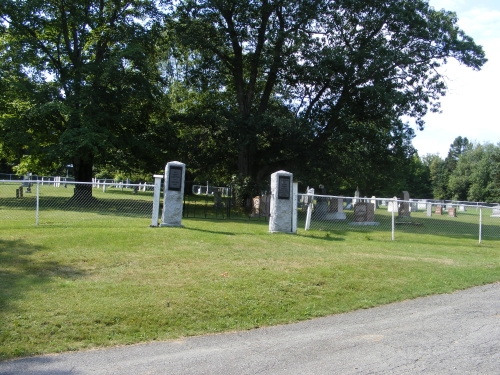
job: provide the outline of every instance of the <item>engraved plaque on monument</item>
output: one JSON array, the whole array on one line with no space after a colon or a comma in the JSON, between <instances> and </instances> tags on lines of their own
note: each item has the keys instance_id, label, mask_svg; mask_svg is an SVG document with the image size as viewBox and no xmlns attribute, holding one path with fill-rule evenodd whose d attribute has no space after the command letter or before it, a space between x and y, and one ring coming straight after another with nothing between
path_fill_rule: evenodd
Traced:
<instances>
[{"instance_id":1,"label":"engraved plaque on monument","mask_svg":"<svg viewBox=\"0 0 500 375\"><path fill-rule=\"evenodd\" d=\"M289 200L290 198L290 176L279 176L278 187L278 199L285 199Z\"/></svg>"},{"instance_id":2,"label":"engraved plaque on monument","mask_svg":"<svg viewBox=\"0 0 500 375\"><path fill-rule=\"evenodd\" d=\"M172 166L170 166L168 182L168 190L179 191L181 190L182 182L182 167Z\"/></svg>"}]
</instances>

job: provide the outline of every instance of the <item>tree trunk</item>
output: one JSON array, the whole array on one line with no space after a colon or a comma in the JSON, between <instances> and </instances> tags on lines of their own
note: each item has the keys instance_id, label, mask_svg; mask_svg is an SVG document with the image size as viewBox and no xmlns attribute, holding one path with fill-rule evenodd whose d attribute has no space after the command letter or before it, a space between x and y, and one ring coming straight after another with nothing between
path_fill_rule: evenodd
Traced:
<instances>
[{"instance_id":1,"label":"tree trunk","mask_svg":"<svg viewBox=\"0 0 500 375\"><path fill-rule=\"evenodd\" d=\"M86 157L75 157L73 162L75 181L78 182L86 184L79 184L75 185L74 194L72 198L78 201L87 201L92 199L92 172L93 162L92 164L93 157L90 155Z\"/></svg>"}]
</instances>

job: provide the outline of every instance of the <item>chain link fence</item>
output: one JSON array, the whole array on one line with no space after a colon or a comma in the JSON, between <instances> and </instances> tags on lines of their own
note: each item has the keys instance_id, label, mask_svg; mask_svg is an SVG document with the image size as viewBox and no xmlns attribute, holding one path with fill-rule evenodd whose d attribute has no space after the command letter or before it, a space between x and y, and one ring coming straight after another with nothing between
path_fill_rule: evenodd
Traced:
<instances>
[{"instance_id":1,"label":"chain link fence","mask_svg":"<svg viewBox=\"0 0 500 375\"><path fill-rule=\"evenodd\" d=\"M12 223L23 223L39 225L56 224L72 224L84 221L91 221L100 224L104 221L115 220L122 218L147 220L151 220L153 203L153 191L154 185L142 184L108 183L98 182L91 184L63 181L54 181L26 180L18 181L2 180L0 184L0 221Z\"/></svg>"},{"instance_id":2,"label":"chain link fence","mask_svg":"<svg viewBox=\"0 0 500 375\"><path fill-rule=\"evenodd\" d=\"M298 221L298 227L307 230L334 231L380 231L387 232L392 239L405 233L429 234L453 237L466 237L481 240L485 238L500 238L500 205L488 206L481 204L450 203L433 201L416 200L403 200L392 198L367 198L328 196L311 194L299 194Z\"/></svg>"},{"instance_id":3,"label":"chain link fence","mask_svg":"<svg viewBox=\"0 0 500 375\"><path fill-rule=\"evenodd\" d=\"M311 194L298 194L298 230L341 231L381 231L387 233L388 238L394 238L405 233L430 234L452 237L466 237L481 240L487 238L500 238L500 205L489 205L474 203L456 203L429 201L402 200L393 198L364 198L331 196ZM86 184L69 181L11 180L0 180L0 220L4 226L10 223L25 225L76 225L83 221L101 226L106 221L140 220L148 226L152 218L154 184L104 183L98 180L91 184ZM185 196L183 217L197 217L211 219L257 219L268 220L270 196L255 197L250 211L242 208L240 213L231 204L231 196L226 196L224 191L212 193Z\"/></svg>"}]
</instances>

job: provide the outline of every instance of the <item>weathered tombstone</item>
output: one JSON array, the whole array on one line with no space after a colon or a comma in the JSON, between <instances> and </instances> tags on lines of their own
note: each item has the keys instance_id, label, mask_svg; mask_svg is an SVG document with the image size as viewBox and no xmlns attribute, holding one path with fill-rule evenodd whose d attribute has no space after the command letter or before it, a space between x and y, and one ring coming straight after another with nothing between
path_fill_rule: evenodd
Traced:
<instances>
[{"instance_id":1,"label":"weathered tombstone","mask_svg":"<svg viewBox=\"0 0 500 375\"><path fill-rule=\"evenodd\" d=\"M442 207L443 206L440 205L436 206L435 210L435 214L438 215L442 215Z\"/></svg>"},{"instance_id":2,"label":"weathered tombstone","mask_svg":"<svg viewBox=\"0 0 500 375\"><path fill-rule=\"evenodd\" d=\"M296 225L293 221L294 216L293 214L295 209L294 204L293 174L285 171L279 171L271 174L271 200L270 209L269 232L274 233L282 232L283 233L295 233L294 229Z\"/></svg>"},{"instance_id":3,"label":"weathered tombstone","mask_svg":"<svg viewBox=\"0 0 500 375\"><path fill-rule=\"evenodd\" d=\"M374 205L374 209L377 209L379 206L378 202L375 196L373 196L372 195L371 200L370 202Z\"/></svg>"},{"instance_id":4,"label":"weathered tombstone","mask_svg":"<svg viewBox=\"0 0 500 375\"><path fill-rule=\"evenodd\" d=\"M432 203L428 202L430 203L427 203L426 209L426 213L427 217L431 217L432 215Z\"/></svg>"},{"instance_id":5,"label":"weathered tombstone","mask_svg":"<svg viewBox=\"0 0 500 375\"><path fill-rule=\"evenodd\" d=\"M388 202L388 212L392 212L397 213L398 211L397 197L395 195L392 200Z\"/></svg>"},{"instance_id":6,"label":"weathered tombstone","mask_svg":"<svg viewBox=\"0 0 500 375\"><path fill-rule=\"evenodd\" d=\"M266 194L260 196L259 212L260 216L269 216L270 200L270 195Z\"/></svg>"},{"instance_id":7,"label":"weathered tombstone","mask_svg":"<svg viewBox=\"0 0 500 375\"><path fill-rule=\"evenodd\" d=\"M254 196L256 197L252 198L252 207L250 215L252 217L260 216L260 196Z\"/></svg>"},{"instance_id":8,"label":"weathered tombstone","mask_svg":"<svg viewBox=\"0 0 500 375\"><path fill-rule=\"evenodd\" d=\"M465 205L459 205L459 211L462 212L466 212L466 208Z\"/></svg>"},{"instance_id":9,"label":"weathered tombstone","mask_svg":"<svg viewBox=\"0 0 500 375\"><path fill-rule=\"evenodd\" d=\"M314 216L321 219L324 219L328 211L328 198L320 196L316 196L316 204L314 210ZM325 190L323 186L321 185L320 184L320 189Z\"/></svg>"},{"instance_id":10,"label":"weathered tombstone","mask_svg":"<svg viewBox=\"0 0 500 375\"><path fill-rule=\"evenodd\" d=\"M161 226L176 227L182 226L182 215L185 178L185 164L180 162L175 161L167 163L165 170L164 195L164 200Z\"/></svg>"},{"instance_id":11,"label":"weathered tombstone","mask_svg":"<svg viewBox=\"0 0 500 375\"><path fill-rule=\"evenodd\" d=\"M456 210L456 208L451 207L447 209L448 213L448 216L451 217L457 217Z\"/></svg>"},{"instance_id":12,"label":"weathered tombstone","mask_svg":"<svg viewBox=\"0 0 500 375\"><path fill-rule=\"evenodd\" d=\"M354 222L363 223L370 222L374 222L374 208L373 204L364 202L359 202L354 205Z\"/></svg>"},{"instance_id":13,"label":"weathered tombstone","mask_svg":"<svg viewBox=\"0 0 500 375\"><path fill-rule=\"evenodd\" d=\"M222 201L222 193L220 189L216 189L218 190L214 191L214 208L216 209L220 209L224 208L224 205Z\"/></svg>"},{"instance_id":14,"label":"weathered tombstone","mask_svg":"<svg viewBox=\"0 0 500 375\"><path fill-rule=\"evenodd\" d=\"M325 218L327 220L344 220L346 219L346 215L343 210L343 198L330 198L329 202L328 211Z\"/></svg>"},{"instance_id":15,"label":"weathered tombstone","mask_svg":"<svg viewBox=\"0 0 500 375\"><path fill-rule=\"evenodd\" d=\"M346 201L346 205L345 209L347 210L351 210L353 207L353 202L352 204L353 200L351 198L347 198Z\"/></svg>"},{"instance_id":16,"label":"weathered tombstone","mask_svg":"<svg viewBox=\"0 0 500 375\"><path fill-rule=\"evenodd\" d=\"M402 202L400 202L399 206L398 215L398 219L406 219L411 218L410 208L409 201L410 197L408 192L407 191L403 191L402 196Z\"/></svg>"},{"instance_id":17,"label":"weathered tombstone","mask_svg":"<svg viewBox=\"0 0 500 375\"><path fill-rule=\"evenodd\" d=\"M447 204L446 205L446 210L450 210L448 209L453 208L453 204L449 203Z\"/></svg>"}]
</instances>

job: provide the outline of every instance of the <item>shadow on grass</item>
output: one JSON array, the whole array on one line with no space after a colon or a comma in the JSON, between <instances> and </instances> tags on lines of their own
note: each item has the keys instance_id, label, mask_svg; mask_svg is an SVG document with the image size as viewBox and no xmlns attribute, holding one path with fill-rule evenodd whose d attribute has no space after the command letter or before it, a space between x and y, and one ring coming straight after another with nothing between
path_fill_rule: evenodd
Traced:
<instances>
[{"instance_id":1,"label":"shadow on grass","mask_svg":"<svg viewBox=\"0 0 500 375\"><path fill-rule=\"evenodd\" d=\"M200 232L215 234L227 235L232 236L236 235L236 233L230 232L219 231L205 230L207 229L193 228L185 227L184 229Z\"/></svg>"},{"instance_id":2,"label":"shadow on grass","mask_svg":"<svg viewBox=\"0 0 500 375\"><path fill-rule=\"evenodd\" d=\"M9 309L10 303L21 298L25 292L38 288L42 285L46 284L55 278L72 279L83 277L83 272L72 267L53 261L41 261L31 258L35 253L45 251L44 247L27 243L22 240L6 240L0 239L0 311L5 311Z\"/></svg>"}]
</instances>

